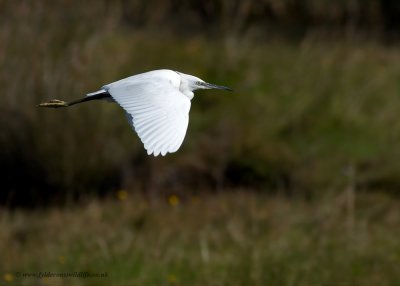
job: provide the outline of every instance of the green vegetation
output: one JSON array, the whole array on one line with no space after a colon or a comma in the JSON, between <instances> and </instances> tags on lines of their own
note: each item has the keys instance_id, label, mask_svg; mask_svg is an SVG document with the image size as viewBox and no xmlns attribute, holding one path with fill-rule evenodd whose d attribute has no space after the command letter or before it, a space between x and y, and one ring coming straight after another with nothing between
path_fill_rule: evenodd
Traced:
<instances>
[{"instance_id":1,"label":"green vegetation","mask_svg":"<svg viewBox=\"0 0 400 286\"><path fill-rule=\"evenodd\" d=\"M0 267L1 279L8 278L8 285L266 285L398 285L400 281L398 266L400 262L400 246L398 242L400 217L400 203L384 195L363 195L356 199L354 213L348 211L344 190L335 197L327 196L317 201L307 201L296 198L274 197L243 191L214 195L206 195L147 200L137 195L118 193L119 200L91 200L86 204L31 213L24 211L2 212L0 224L0 251L3 262ZM39 279L14 277L16 272L61 272L88 271L92 273L108 273L108 278L57 278Z\"/></svg>"},{"instance_id":2,"label":"green vegetation","mask_svg":"<svg viewBox=\"0 0 400 286\"><path fill-rule=\"evenodd\" d=\"M340 186L347 181L346 169L355 168L357 175L357 184L364 188L381 188L395 191L400 184L400 163L395 159L399 154L400 125L398 119L400 67L396 64L400 59L398 50L369 43L359 44L341 42L320 44L305 40L302 44L269 43L247 46L237 42L208 42L204 39L151 39L147 36L133 35L129 37L116 31L95 38L96 44L89 38L78 47L72 47L45 65L31 57L30 70L14 68L2 85L3 117L2 126L1 151L11 177L22 175L17 170L23 169L37 173L38 189L51 188L70 192L118 186L119 181L129 186L148 183L148 176L158 176L154 188L161 188L173 181L174 187L185 189L195 179L205 187L237 185L294 189L317 189L322 186ZM37 103L52 98L71 100L96 89L100 85L127 75L159 67L168 67L192 73L221 84L232 86L236 91L232 94L213 92L201 92L194 98L188 135L179 153L165 158L147 158L140 142L129 127L120 108L101 102L78 106L67 110L44 110L35 108ZM29 83L17 86L11 76L24 80ZM145 54L152 54L152 59L146 59ZM31 80L36 76L38 83Z\"/></svg>"},{"instance_id":3,"label":"green vegetation","mask_svg":"<svg viewBox=\"0 0 400 286\"><path fill-rule=\"evenodd\" d=\"M310 33L299 41L289 41L266 36L264 41L229 34L213 40L204 33L197 32L189 36L176 35L167 27L158 33L154 33L153 24L137 29L124 25L126 11L139 11L135 8L124 10L122 4L109 7L107 3L98 1L92 6L77 1L68 3L47 2L21 2L17 5L2 4L1 14L4 24L0 33L3 52L0 57L0 109L0 158L2 162L5 188L12 191L12 195L6 192L1 194L2 201L36 203L74 198L84 192L104 193L120 186L149 189L173 188L177 191L194 187L218 189L238 185L263 189L286 189L290 191L318 191L320 187L337 188L347 183L346 169L355 169L357 187L396 191L400 185L400 161L395 159L399 156L400 123L398 116L400 77L400 53L397 48L373 42L338 39L321 41L320 34ZM130 129L120 109L116 106L101 102L78 106L65 110L44 110L36 108L37 104L51 98L71 100L97 89L104 84L129 75L158 68L170 68L197 75L212 82L233 86L235 93L199 92L193 102L188 135L180 152L166 158L147 158L138 138ZM318 1L310 1L311 8Z\"/></svg>"},{"instance_id":4,"label":"green vegetation","mask_svg":"<svg viewBox=\"0 0 400 286\"><path fill-rule=\"evenodd\" d=\"M2 180L0 199L0 285L396 285L400 284L400 227L400 147L400 53L396 39L396 4L392 1L331 1L315 0L227 1L163 1L159 0L139 1L0 1L0 161ZM142 145L118 106L100 101L58 110L39 109L36 105L49 99L73 100L119 78L158 68L169 68L196 75L210 82L232 87L236 92L199 91L193 100L187 137L178 153L162 158L147 157ZM50 278L46 279L16 278L16 272L108 272L108 278Z\"/></svg>"}]
</instances>

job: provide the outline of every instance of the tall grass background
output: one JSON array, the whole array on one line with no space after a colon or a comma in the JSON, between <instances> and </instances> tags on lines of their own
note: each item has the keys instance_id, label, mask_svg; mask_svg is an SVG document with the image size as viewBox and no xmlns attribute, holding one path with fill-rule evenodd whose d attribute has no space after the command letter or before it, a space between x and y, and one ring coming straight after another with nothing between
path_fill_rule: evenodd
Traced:
<instances>
[{"instance_id":1,"label":"tall grass background","mask_svg":"<svg viewBox=\"0 0 400 286\"><path fill-rule=\"evenodd\" d=\"M400 79L397 14L400 7L393 1L164 1L0 1L0 158L2 179L1 204L1 232L4 275L26 270L75 268L106 269L123 285L131 283L221 285L266 285L305 285L325 283L382 284L399 284L399 278L393 267L399 260L397 228L400 216L397 211L400 176L399 150L400 124L398 119ZM169 68L198 76L208 81L229 86L236 90L232 94L209 91L196 93L190 114L190 124L184 144L178 153L162 158L149 157L118 106L102 102L84 104L67 109L45 110L36 108L37 103L53 98L72 100L96 90L105 84L130 75L159 68ZM41 254L34 250L36 244L45 244L43 264L34 266ZM69 265L53 263L61 256L68 257ZM91 208L96 208L92 223L79 223L91 221ZM35 284L37 280L24 280L25 285ZM75 279L76 284L94 283ZM6 283L22 283L14 278ZM119 239L126 245L118 249ZM153 251L146 247L149 238ZM167 261L153 262L163 256ZM103 231L115 234L103 237ZM170 197L179 199L171 204ZM21 206L35 209L20 210ZM147 228L142 230L142 219Z\"/></svg>"}]
</instances>

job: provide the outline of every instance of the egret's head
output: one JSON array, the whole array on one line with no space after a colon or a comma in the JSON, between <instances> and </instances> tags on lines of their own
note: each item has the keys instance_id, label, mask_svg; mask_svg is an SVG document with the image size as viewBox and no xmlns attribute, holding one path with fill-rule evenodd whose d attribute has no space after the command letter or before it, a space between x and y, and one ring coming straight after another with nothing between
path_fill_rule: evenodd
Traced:
<instances>
[{"instance_id":1,"label":"egret's head","mask_svg":"<svg viewBox=\"0 0 400 286\"><path fill-rule=\"evenodd\" d=\"M217 85L209 83L206 82L201 79L194 76L178 72L177 72L181 77L181 84L186 85L187 87L190 91L194 91L200 89L216 89L232 91L232 89L228 87L224 86Z\"/></svg>"}]
</instances>

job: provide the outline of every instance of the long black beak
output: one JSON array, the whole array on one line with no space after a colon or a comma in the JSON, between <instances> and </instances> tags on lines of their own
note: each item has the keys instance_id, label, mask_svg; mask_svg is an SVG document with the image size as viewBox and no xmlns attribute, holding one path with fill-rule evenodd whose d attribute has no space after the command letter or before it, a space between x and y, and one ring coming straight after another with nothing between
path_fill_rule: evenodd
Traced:
<instances>
[{"instance_id":1,"label":"long black beak","mask_svg":"<svg viewBox=\"0 0 400 286\"><path fill-rule=\"evenodd\" d=\"M217 85L204 82L201 83L201 84L204 88L209 89L218 89L223 90L232 91L234 90L230 88L225 86L221 86Z\"/></svg>"}]
</instances>

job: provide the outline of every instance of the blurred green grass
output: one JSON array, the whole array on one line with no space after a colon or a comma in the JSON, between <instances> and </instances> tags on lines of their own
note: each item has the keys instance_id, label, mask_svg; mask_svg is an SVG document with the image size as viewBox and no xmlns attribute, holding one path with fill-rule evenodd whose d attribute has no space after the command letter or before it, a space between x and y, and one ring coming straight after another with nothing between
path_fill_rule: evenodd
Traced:
<instances>
[{"instance_id":1,"label":"blurred green grass","mask_svg":"<svg viewBox=\"0 0 400 286\"><path fill-rule=\"evenodd\" d=\"M0 284L29 285L318 285L396 285L400 283L397 267L400 259L399 236L399 205L400 169L398 144L400 137L399 105L400 72L398 44L389 45L364 36L356 27L367 23L377 35L390 20L377 16L377 2L311 1L299 6L300 1L243 1L238 5L229 5L230 1L191 1L184 5L177 1L152 0L141 3L137 1L0 1L0 162L2 177L0 220ZM36 108L37 103L54 98L73 100L119 78L157 68L169 68L196 75L208 81L233 87L235 93L200 92L194 97L187 137L179 153L163 158L147 157L140 141L128 125L119 107L101 102L86 104L66 110L44 110ZM17 279L16 271L75 271L108 272L108 279ZM296 30L293 38L277 37L281 30L264 21L260 10ZM322 26L310 31L304 22L317 23L321 22L344 30L345 37L325 35ZM20 210L17 205L36 206L50 203L46 209ZM120 201L109 196L119 189L130 190L119 195ZM173 20L169 21L170 9L179 9ZM52 202L61 202L61 207L51 206Z\"/></svg>"},{"instance_id":2,"label":"blurred green grass","mask_svg":"<svg viewBox=\"0 0 400 286\"><path fill-rule=\"evenodd\" d=\"M324 195L318 201L257 194L243 190L232 191L215 195L159 197L150 200L133 193L115 194L120 199L110 198L102 201L93 199L84 204L32 212L20 210L9 212L2 210L0 224L0 251L2 258L0 269L2 284L9 285L206 285L397 285L400 281L398 266L400 262L400 246L398 242L400 217L398 200L392 200L388 195L362 193L356 197L354 213L348 211L345 190L333 196ZM107 272L108 278L66 279L57 278L39 279L14 277L16 272L52 271L57 272L89 271L93 273ZM348 225L349 220L355 221Z\"/></svg>"},{"instance_id":3,"label":"blurred green grass","mask_svg":"<svg viewBox=\"0 0 400 286\"><path fill-rule=\"evenodd\" d=\"M133 170L158 175L160 186L171 181L184 188L188 185L175 174L191 169L209 186L232 185L310 189L331 185L341 185L347 181L344 171L350 165L357 169L359 185L364 188L380 188L396 190L400 182L400 169L397 144L399 140L400 128L397 118L400 99L398 95L400 72L397 63L400 55L397 50L371 43L316 43L311 40L297 45L282 42L243 46L238 42L210 42L202 38L187 40L176 38L163 40L162 46L149 35L127 35L118 32L103 35L94 46L89 39L81 45L79 54L75 48L66 49L59 60L51 60L52 68L33 62L29 71L15 66L11 76L29 79L35 74L40 78L30 86L26 84L16 86L10 77L1 84L3 116L2 156L6 158L11 146L17 146L22 162L35 161L45 174L50 186L85 190L107 185L118 187L114 181L129 184L129 180L144 184L142 175L135 176ZM37 103L52 98L71 100L96 89L103 84L131 74L162 67L166 67L198 75L207 80L234 87L235 93L199 92L193 100L189 130L181 151L172 157L145 160L145 153L139 141L128 125L121 110L116 106L101 102L83 105L66 110L42 110L35 107ZM111 183L106 183L110 173ZM90 59L84 59L86 53Z\"/></svg>"},{"instance_id":4,"label":"blurred green grass","mask_svg":"<svg viewBox=\"0 0 400 286\"><path fill-rule=\"evenodd\" d=\"M299 40L289 41L266 36L265 40L230 34L215 39L199 32L184 36L167 29L157 33L150 24L136 29L124 22L123 3L112 5L102 1L90 9L87 3L73 2L35 3L19 2L16 6L3 3L1 28L0 79L0 159L5 167L3 185L9 191L2 194L2 201L18 201L25 197L27 201L66 200L79 197L82 192L104 193L120 187L132 187L143 190L172 189L177 192L196 187L216 189L243 186L264 190L283 189L290 191L311 193L322 187L335 189L347 184L346 169L355 168L357 188L383 190L397 193L400 182L399 148L400 128L398 117L400 74L398 49L372 40L320 39L320 34L311 32ZM121 111L117 106L99 102L79 106L66 110L44 110L35 108L38 103L51 98L69 100L78 98L108 83L130 75L158 68L169 68L196 75L209 81L234 87L235 93L200 92L194 97L187 137L179 153L163 158L147 158L139 140L129 127Z\"/></svg>"}]
</instances>

